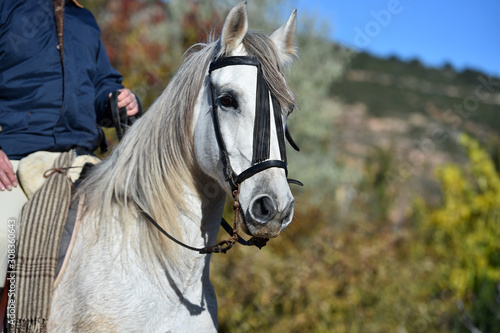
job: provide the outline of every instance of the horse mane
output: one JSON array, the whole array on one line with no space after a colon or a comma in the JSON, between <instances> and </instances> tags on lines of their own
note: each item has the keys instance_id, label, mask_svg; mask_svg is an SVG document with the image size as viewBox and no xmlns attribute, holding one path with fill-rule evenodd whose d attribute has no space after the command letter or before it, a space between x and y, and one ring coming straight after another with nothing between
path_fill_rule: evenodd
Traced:
<instances>
[{"instance_id":1,"label":"horse mane","mask_svg":"<svg viewBox=\"0 0 500 333\"><path fill-rule=\"evenodd\" d=\"M160 257L172 262L177 262L183 249L159 233L140 213L140 209L146 210L165 230L184 241L181 227L178 222L181 213L189 213L185 192L198 193L196 181L193 175L199 172L194 155L192 126L194 105L203 84L208 67L218 49L219 41L214 41L206 44L197 44L187 52L183 63L164 91L143 116L130 129L127 134L104 161L94 167L87 179L81 185L79 193L85 195L85 208L82 221L93 221L96 229L95 237L111 237L118 225L123 234L122 246L136 246L150 255L144 256L145 261ZM261 63L264 75L271 91L278 99L282 108L287 112L294 106L294 97L287 87L282 71L285 64L271 39L267 35L257 32L248 32L243 41L249 54L257 57ZM116 218L120 223L109 223Z\"/></svg>"}]
</instances>

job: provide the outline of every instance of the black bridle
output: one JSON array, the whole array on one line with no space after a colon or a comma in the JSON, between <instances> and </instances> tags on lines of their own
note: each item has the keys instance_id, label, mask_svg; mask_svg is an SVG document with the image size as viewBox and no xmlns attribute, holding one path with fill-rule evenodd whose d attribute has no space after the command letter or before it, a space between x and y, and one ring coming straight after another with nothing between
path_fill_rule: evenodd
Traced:
<instances>
[{"instance_id":1,"label":"black bridle","mask_svg":"<svg viewBox=\"0 0 500 333\"><path fill-rule=\"evenodd\" d=\"M203 254L210 253L224 253L231 248L237 242L243 245L256 246L261 249L269 239L252 237L248 242L238 235L240 209L239 198L240 185L243 181L264 170L275 167L284 169L287 176L287 161L285 140L286 138L294 149L300 150L291 137L287 128L283 124L281 107L276 97L271 94L263 75L260 63L255 57L247 56L234 56L217 59L211 62L209 69L209 77L213 71L225 67L239 65L248 65L257 67L257 83L256 106L253 139L253 152L252 163L250 167L238 174L232 169L229 155L221 131L218 112L218 101L215 88L210 77L209 81L212 100L211 106L214 129L221 156L224 177L231 187L234 201L234 224L232 228L222 217L221 225L231 237L215 245L202 248L196 248L188 245L178 240L167 232L145 211L141 210L148 220L162 233L174 242L183 247ZM269 96L272 102L280 154L280 160L270 160L270 154L271 116ZM300 181L292 179L287 179L289 183L293 183L302 186Z\"/></svg>"},{"instance_id":2,"label":"black bridle","mask_svg":"<svg viewBox=\"0 0 500 333\"><path fill-rule=\"evenodd\" d=\"M217 96L214 86L210 77L210 87L212 99L212 118L217 141L221 155L224 177L231 187L233 191L245 180L260 172L273 167L285 169L286 176L288 174L285 138L289 141L292 147L298 151L300 150L291 137L287 128L283 126L282 113L281 107L276 97L270 93L267 82L265 81L260 63L256 57L248 56L234 56L232 57L226 57L214 60L209 67L209 77L214 70L229 66L244 65L255 66L257 70L256 106L253 139L253 152L252 163L250 167L238 174L232 169L228 152L221 132L219 120L219 112ZM271 115L269 97L271 97L277 136L280 154L280 160L270 160L270 138L271 137L270 120ZM302 183L293 179L287 179L291 183L302 185Z\"/></svg>"}]
</instances>

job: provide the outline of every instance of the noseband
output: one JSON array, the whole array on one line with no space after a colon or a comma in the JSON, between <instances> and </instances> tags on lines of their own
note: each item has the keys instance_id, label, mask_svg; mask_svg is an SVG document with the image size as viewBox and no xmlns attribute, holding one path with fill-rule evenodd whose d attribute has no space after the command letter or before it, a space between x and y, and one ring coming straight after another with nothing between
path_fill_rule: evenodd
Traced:
<instances>
[{"instance_id":1,"label":"noseband","mask_svg":"<svg viewBox=\"0 0 500 333\"><path fill-rule=\"evenodd\" d=\"M219 120L219 111L215 88L210 78L210 87L212 99L212 116L215 134L221 155L224 177L231 187L233 191L245 180L260 172L273 167L285 169L286 176L288 174L285 138L290 142L293 148L299 150L298 146L293 141L287 129L284 130L281 107L276 97L270 93L267 82L265 81L260 63L256 57L246 56L235 56L217 59L212 62L209 67L209 76L215 70L229 66L244 65L257 67L257 78L256 105L253 138L253 152L252 163L250 167L238 174L232 169L229 154L222 136ZM271 98L274 114L274 118L280 154L280 160L270 160L270 154L271 123L270 118L271 113L270 109L269 96ZM303 185L297 180L289 179L288 182Z\"/></svg>"}]
</instances>

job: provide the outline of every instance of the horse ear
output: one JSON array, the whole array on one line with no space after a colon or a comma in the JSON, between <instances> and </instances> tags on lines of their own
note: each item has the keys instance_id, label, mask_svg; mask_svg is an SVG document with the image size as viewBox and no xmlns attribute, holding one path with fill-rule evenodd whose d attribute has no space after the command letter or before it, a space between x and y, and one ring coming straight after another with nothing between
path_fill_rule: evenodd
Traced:
<instances>
[{"instance_id":1,"label":"horse ear","mask_svg":"<svg viewBox=\"0 0 500 333\"><path fill-rule=\"evenodd\" d=\"M247 2L245 1L234 7L229 13L225 21L222 29L221 42L221 48L223 53L229 54L237 48L239 47L242 41L248 30L248 22L246 8Z\"/></svg>"},{"instance_id":2,"label":"horse ear","mask_svg":"<svg viewBox=\"0 0 500 333\"><path fill-rule=\"evenodd\" d=\"M297 52L297 48L295 44L296 21L297 15L297 10L294 10L290 16L287 22L273 33L272 32L271 38L275 43L286 62L290 62L293 56L296 56Z\"/></svg>"}]
</instances>

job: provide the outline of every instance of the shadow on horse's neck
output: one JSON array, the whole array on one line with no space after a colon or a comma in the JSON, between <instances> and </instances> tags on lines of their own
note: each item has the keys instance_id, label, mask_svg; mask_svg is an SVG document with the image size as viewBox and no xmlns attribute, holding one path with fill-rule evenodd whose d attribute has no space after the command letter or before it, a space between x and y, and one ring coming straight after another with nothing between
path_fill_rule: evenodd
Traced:
<instances>
[{"instance_id":1,"label":"shadow on horse's neck","mask_svg":"<svg viewBox=\"0 0 500 333\"><path fill-rule=\"evenodd\" d=\"M206 290L206 281L209 281L209 267L211 255L203 255L196 252L185 249L180 249L185 256L182 261L182 267L171 267L168 262L163 261L163 271L169 285L179 300L179 306L185 308L191 316L197 316L208 310L215 326L217 324L217 312L215 308L208 306L210 303L215 301L215 295L212 290ZM183 221L179 223L191 223L199 225L201 237L206 243L194 245L201 246L215 244L220 226L220 222L224 207L226 195L224 191L215 180L202 173L196 173L195 180L196 185L195 188L197 193L191 193L186 195L191 196L195 199L187 201L199 207L192 207L201 211L201 220L196 221L192 220L193 214L185 214L183 219L191 219L191 222ZM196 299L191 298L189 300L186 294L190 292L192 285L202 282L202 288L200 297ZM194 239L198 235L192 235ZM191 240L187 236L186 239Z\"/></svg>"},{"instance_id":2,"label":"shadow on horse's neck","mask_svg":"<svg viewBox=\"0 0 500 333\"><path fill-rule=\"evenodd\" d=\"M201 215L200 228L201 233L206 242L205 246L215 244L218 232L220 227L221 217L223 213L226 194L217 182L213 179L201 172L197 172L195 177L196 183L196 189L200 202Z\"/></svg>"},{"instance_id":3,"label":"shadow on horse's neck","mask_svg":"<svg viewBox=\"0 0 500 333\"><path fill-rule=\"evenodd\" d=\"M164 273L170 286L175 293L179 300L179 304L180 304L186 308L191 316L197 316L206 310L206 304L205 300L206 296L203 289L200 300L200 304L196 304L187 299L185 295L186 290L181 290L170 273L168 269L164 268ZM209 269L204 269L201 277L201 281L209 279ZM202 259L205 261L205 266L208 267L210 259L209 255ZM218 319L212 315L213 319Z\"/></svg>"},{"instance_id":4,"label":"shadow on horse's neck","mask_svg":"<svg viewBox=\"0 0 500 333\"><path fill-rule=\"evenodd\" d=\"M182 200L185 205L180 209L178 218L176 224L183 226L179 239L185 244L194 248L203 248L215 244L217 240L217 236L219 231L226 198L226 193L215 180L198 170L191 172L193 176L192 183L195 186L186 186ZM201 259L211 256L202 255L197 251L193 249L188 249L164 237L167 242L172 242L176 252L181 253L178 257L183 259L174 267L184 274L192 275L194 272L185 272L193 270L191 266L200 265Z\"/></svg>"}]
</instances>

